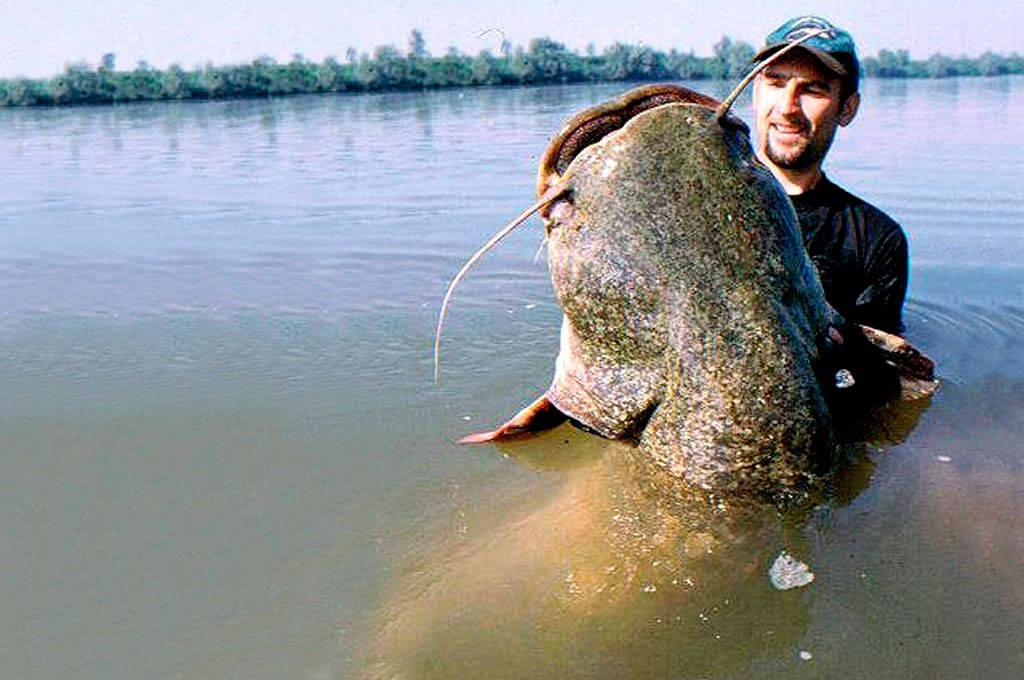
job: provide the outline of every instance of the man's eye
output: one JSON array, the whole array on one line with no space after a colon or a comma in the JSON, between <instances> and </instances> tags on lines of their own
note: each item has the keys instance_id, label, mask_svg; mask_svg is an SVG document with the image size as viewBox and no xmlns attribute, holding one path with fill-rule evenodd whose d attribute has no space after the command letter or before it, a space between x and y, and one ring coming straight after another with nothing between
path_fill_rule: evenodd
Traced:
<instances>
[{"instance_id":1,"label":"man's eye","mask_svg":"<svg viewBox=\"0 0 1024 680\"><path fill-rule=\"evenodd\" d=\"M805 92L815 96L828 96L832 93L828 83L822 82L812 82L814 81L805 83L801 89Z\"/></svg>"}]
</instances>

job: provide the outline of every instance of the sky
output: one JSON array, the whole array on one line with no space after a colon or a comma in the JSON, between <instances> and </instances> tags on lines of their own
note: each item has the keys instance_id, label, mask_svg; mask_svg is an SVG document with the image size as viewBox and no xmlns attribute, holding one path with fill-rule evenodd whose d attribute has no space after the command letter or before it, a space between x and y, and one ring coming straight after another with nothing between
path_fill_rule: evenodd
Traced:
<instances>
[{"instance_id":1,"label":"sky","mask_svg":"<svg viewBox=\"0 0 1024 680\"><path fill-rule=\"evenodd\" d=\"M160 69L178 63L187 69L210 62L219 65L242 64L264 55L288 62L297 53L318 62L331 55L343 58L349 46L368 54L375 46L391 44L405 52L411 30L422 30L429 53L442 56L451 46L471 56L487 48L496 54L503 38L522 47L532 38L549 37L581 52L591 43L599 51L616 41L708 55L722 35L759 45L765 34L790 17L810 13L823 15L852 33L862 56L875 55L881 49L905 49L920 60L938 52L950 55L1024 52L1024 2L1013 0L901 0L897 2L762 0L697 1L693 0L470 0L373 0L357 3L350 0L0 0L3 31L0 35L0 78L54 76L71 63L97 65L104 53L115 53L117 69L131 69L143 60Z\"/></svg>"}]
</instances>

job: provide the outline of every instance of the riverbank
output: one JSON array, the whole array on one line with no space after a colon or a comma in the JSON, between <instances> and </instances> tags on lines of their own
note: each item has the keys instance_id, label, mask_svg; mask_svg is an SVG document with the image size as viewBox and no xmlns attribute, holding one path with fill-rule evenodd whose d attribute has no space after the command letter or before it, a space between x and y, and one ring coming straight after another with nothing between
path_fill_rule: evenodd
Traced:
<instances>
[{"instance_id":1,"label":"riverbank","mask_svg":"<svg viewBox=\"0 0 1024 680\"><path fill-rule=\"evenodd\" d=\"M485 50L472 57L451 49L442 57L428 55L418 31L414 31L406 55L393 46L376 47L371 56L349 49L343 61L332 56L317 64L297 55L285 65L265 56L246 64L223 66L207 65L187 70L176 64L162 71L142 62L131 70L117 70L115 54L105 54L96 68L86 63L69 64L62 73L48 79L0 79L0 107L97 105L144 101L248 99L319 93L407 91L431 89L578 83L665 81L739 78L748 71L755 49L747 43L723 37L706 58L673 50L666 53L649 47L616 43L598 54L592 49L581 55L548 38L533 39L525 48L503 44L500 56ZM878 55L862 59L863 74L869 78L935 78L1024 74L1024 58L1015 53L1007 57L989 52L975 58L934 55L925 60L912 60L906 50L881 50Z\"/></svg>"}]
</instances>

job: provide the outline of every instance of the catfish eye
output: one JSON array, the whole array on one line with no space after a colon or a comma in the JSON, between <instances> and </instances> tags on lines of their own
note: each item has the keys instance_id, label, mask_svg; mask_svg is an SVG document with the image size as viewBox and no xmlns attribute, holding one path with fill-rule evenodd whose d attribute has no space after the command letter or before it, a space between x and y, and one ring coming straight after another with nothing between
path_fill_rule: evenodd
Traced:
<instances>
[{"instance_id":1,"label":"catfish eye","mask_svg":"<svg viewBox=\"0 0 1024 680\"><path fill-rule=\"evenodd\" d=\"M571 224L574 220L576 212L576 208L572 202L571 193L567 193L562 197L547 206L541 210L540 214L543 219L546 234L550 235L554 230L565 225Z\"/></svg>"}]
</instances>

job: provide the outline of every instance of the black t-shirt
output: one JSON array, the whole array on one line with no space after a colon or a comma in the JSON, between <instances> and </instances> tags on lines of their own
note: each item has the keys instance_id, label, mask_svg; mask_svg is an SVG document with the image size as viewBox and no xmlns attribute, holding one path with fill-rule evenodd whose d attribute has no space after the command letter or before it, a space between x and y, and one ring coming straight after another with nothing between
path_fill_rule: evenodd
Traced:
<instances>
[{"instance_id":1,"label":"black t-shirt","mask_svg":"<svg viewBox=\"0 0 1024 680\"><path fill-rule=\"evenodd\" d=\"M813 189L802 194L790 196L801 226L804 245L817 268L827 301L848 320L899 335L903 330L902 311L908 280L908 248L906 236L900 226L885 213L822 177Z\"/></svg>"}]
</instances>

